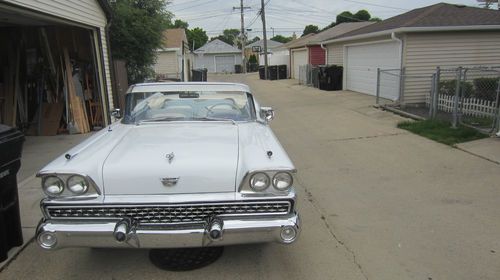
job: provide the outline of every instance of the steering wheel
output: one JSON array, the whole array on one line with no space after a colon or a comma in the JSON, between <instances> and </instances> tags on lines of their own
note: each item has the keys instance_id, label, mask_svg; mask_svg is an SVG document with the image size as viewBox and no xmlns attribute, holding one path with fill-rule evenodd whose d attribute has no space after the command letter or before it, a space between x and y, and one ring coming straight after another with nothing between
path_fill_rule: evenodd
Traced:
<instances>
[{"instance_id":1,"label":"steering wheel","mask_svg":"<svg viewBox=\"0 0 500 280\"><path fill-rule=\"evenodd\" d=\"M240 110L235 104L229 103L217 103L210 106L206 106L205 109L207 109L208 113L209 114L213 114L214 112L213 110L215 107L226 106L236 111L240 112Z\"/></svg>"}]
</instances>

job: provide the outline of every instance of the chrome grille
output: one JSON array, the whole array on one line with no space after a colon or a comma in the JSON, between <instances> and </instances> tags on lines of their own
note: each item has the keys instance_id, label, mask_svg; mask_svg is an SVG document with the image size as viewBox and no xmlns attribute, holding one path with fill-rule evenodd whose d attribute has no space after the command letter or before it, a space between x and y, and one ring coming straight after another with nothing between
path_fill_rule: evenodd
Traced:
<instances>
[{"instance_id":1,"label":"chrome grille","mask_svg":"<svg viewBox=\"0 0 500 280\"><path fill-rule=\"evenodd\" d=\"M194 222L201 222L213 216L236 216L259 215L281 215L290 213L291 209L291 201L261 201L254 202L203 204L187 204L153 205L124 205L88 206L46 206L47 215L54 219L91 218L110 219L131 218L142 224L164 224Z\"/></svg>"}]
</instances>

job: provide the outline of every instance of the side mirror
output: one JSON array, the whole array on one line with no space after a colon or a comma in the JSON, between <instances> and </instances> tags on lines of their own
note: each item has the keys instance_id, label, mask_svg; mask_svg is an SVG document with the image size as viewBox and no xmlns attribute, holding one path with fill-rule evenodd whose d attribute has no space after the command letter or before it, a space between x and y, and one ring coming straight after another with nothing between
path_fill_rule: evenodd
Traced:
<instances>
[{"instance_id":1,"label":"side mirror","mask_svg":"<svg viewBox=\"0 0 500 280\"><path fill-rule=\"evenodd\" d=\"M275 111L270 107L261 107L260 111L261 117L267 121L268 122L274 119L275 117Z\"/></svg>"},{"instance_id":2,"label":"side mirror","mask_svg":"<svg viewBox=\"0 0 500 280\"><path fill-rule=\"evenodd\" d=\"M111 116L112 116L117 119L120 119L122 117L121 112L122 111L118 108L116 108L111 111Z\"/></svg>"}]
</instances>

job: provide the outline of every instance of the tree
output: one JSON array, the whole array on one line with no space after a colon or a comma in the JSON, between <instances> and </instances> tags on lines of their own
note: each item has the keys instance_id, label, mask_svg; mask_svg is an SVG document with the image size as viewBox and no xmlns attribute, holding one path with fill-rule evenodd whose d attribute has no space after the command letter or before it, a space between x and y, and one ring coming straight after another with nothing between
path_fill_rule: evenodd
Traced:
<instances>
[{"instance_id":1,"label":"tree","mask_svg":"<svg viewBox=\"0 0 500 280\"><path fill-rule=\"evenodd\" d=\"M182 28L187 30L189 26L190 25L186 22L179 19L176 19L174 23L171 28Z\"/></svg>"},{"instance_id":2,"label":"tree","mask_svg":"<svg viewBox=\"0 0 500 280\"><path fill-rule=\"evenodd\" d=\"M345 11L337 15L336 20L336 24L338 24L346 22L353 22L358 21L351 12L347 11Z\"/></svg>"},{"instance_id":3,"label":"tree","mask_svg":"<svg viewBox=\"0 0 500 280\"><path fill-rule=\"evenodd\" d=\"M208 37L206 33L202 28L196 27L196 28L189 30L186 31L188 42L190 49L194 44L194 49L192 50L195 50L199 48L205 44L208 40Z\"/></svg>"},{"instance_id":4,"label":"tree","mask_svg":"<svg viewBox=\"0 0 500 280\"><path fill-rule=\"evenodd\" d=\"M369 21L371 17L370 13L366 10L359 10L355 15L354 13L354 18L358 19L360 21Z\"/></svg>"},{"instance_id":5,"label":"tree","mask_svg":"<svg viewBox=\"0 0 500 280\"><path fill-rule=\"evenodd\" d=\"M319 31L319 27L316 25L309 25L305 26L302 36L304 36L308 34L314 33L318 33Z\"/></svg>"},{"instance_id":6,"label":"tree","mask_svg":"<svg viewBox=\"0 0 500 280\"><path fill-rule=\"evenodd\" d=\"M210 41L212 41L216 39L218 39L226 43L235 46L233 45L238 45L238 39L240 32L240 30L238 29L225 29L222 35L219 35L215 37L212 37Z\"/></svg>"},{"instance_id":7,"label":"tree","mask_svg":"<svg viewBox=\"0 0 500 280\"><path fill-rule=\"evenodd\" d=\"M286 37L282 35L279 35L279 34L275 36L270 39L277 42L284 43L282 44L290 42L292 39L292 37Z\"/></svg>"},{"instance_id":8,"label":"tree","mask_svg":"<svg viewBox=\"0 0 500 280\"><path fill-rule=\"evenodd\" d=\"M138 83L153 75L152 65L156 62L156 50L162 46L162 33L168 26L171 20L172 14L166 10L167 0L118 0L110 2L114 14L113 23L110 28L110 37L112 53L114 58L126 60L127 66L127 74L130 83Z\"/></svg>"}]
</instances>

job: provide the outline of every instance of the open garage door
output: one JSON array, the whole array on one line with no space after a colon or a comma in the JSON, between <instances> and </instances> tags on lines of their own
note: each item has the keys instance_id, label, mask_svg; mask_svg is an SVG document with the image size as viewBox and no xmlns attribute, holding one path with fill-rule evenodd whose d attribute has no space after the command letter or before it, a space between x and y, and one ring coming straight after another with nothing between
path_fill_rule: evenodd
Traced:
<instances>
[{"instance_id":1,"label":"open garage door","mask_svg":"<svg viewBox=\"0 0 500 280\"><path fill-rule=\"evenodd\" d=\"M235 70L235 56L233 55L230 55L226 56L215 56L215 61L216 71L214 72L221 73L233 73Z\"/></svg>"},{"instance_id":2,"label":"open garage door","mask_svg":"<svg viewBox=\"0 0 500 280\"><path fill-rule=\"evenodd\" d=\"M399 50L400 46L398 42L383 42L363 45L349 46L346 47L346 62L345 67L346 83L346 89L372 95L376 95L377 74L377 68L384 69L399 69L401 66L400 54ZM398 99L399 91L399 79L395 78L388 81L384 81L384 87L380 89L380 93L381 97L393 100Z\"/></svg>"},{"instance_id":3,"label":"open garage door","mask_svg":"<svg viewBox=\"0 0 500 280\"><path fill-rule=\"evenodd\" d=\"M292 78L297 79L299 79L299 71L300 73L299 67L303 65L307 65L308 63L308 56L307 51L308 50L305 49L301 50L292 50Z\"/></svg>"}]
</instances>

